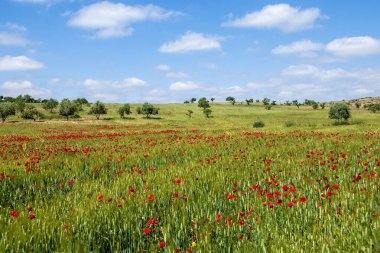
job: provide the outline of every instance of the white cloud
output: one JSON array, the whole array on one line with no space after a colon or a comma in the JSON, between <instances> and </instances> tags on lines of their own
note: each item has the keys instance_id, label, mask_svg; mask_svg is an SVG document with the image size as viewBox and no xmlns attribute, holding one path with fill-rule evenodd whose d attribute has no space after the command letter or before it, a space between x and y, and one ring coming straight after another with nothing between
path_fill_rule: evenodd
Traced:
<instances>
[{"instance_id":1,"label":"white cloud","mask_svg":"<svg viewBox=\"0 0 380 253\"><path fill-rule=\"evenodd\" d=\"M166 74L166 77L171 78L184 79L189 77L189 75L187 73L183 72L170 72Z\"/></svg>"},{"instance_id":2,"label":"white cloud","mask_svg":"<svg viewBox=\"0 0 380 253\"><path fill-rule=\"evenodd\" d=\"M127 78L122 80L114 81L102 80L88 79L84 80L83 85L88 88L91 89L110 89L114 88L119 89L131 89L146 86L146 82L140 79L135 77L130 77L132 78Z\"/></svg>"},{"instance_id":3,"label":"white cloud","mask_svg":"<svg viewBox=\"0 0 380 253\"><path fill-rule=\"evenodd\" d=\"M0 86L2 90L2 95L15 97L21 94L28 94L34 97L41 97L46 98L51 96L51 91L46 89L34 86L30 81L26 80L21 80L23 81L7 81L5 82Z\"/></svg>"},{"instance_id":4,"label":"white cloud","mask_svg":"<svg viewBox=\"0 0 380 253\"><path fill-rule=\"evenodd\" d=\"M3 56L5 57L0 57L0 72L5 71L16 71L35 70L40 69L44 67L44 64L29 58L25 56L14 56L16 57L10 56Z\"/></svg>"},{"instance_id":5,"label":"white cloud","mask_svg":"<svg viewBox=\"0 0 380 253\"><path fill-rule=\"evenodd\" d=\"M156 66L156 69L160 71L169 71L171 69L170 66L163 64Z\"/></svg>"},{"instance_id":6,"label":"white cloud","mask_svg":"<svg viewBox=\"0 0 380 253\"><path fill-rule=\"evenodd\" d=\"M293 7L287 4L275 4L265 6L259 11L249 13L242 17L222 24L224 26L230 27L255 28L267 28L265 29L275 28L285 32L293 32L312 28L317 20L323 18L318 8L301 9L297 7Z\"/></svg>"},{"instance_id":7,"label":"white cloud","mask_svg":"<svg viewBox=\"0 0 380 253\"><path fill-rule=\"evenodd\" d=\"M247 89L245 89L237 85L236 86L232 86L224 88L220 88L218 91L218 93L225 94L231 94L233 95L238 94L242 94L247 92Z\"/></svg>"},{"instance_id":8,"label":"white cloud","mask_svg":"<svg viewBox=\"0 0 380 253\"><path fill-rule=\"evenodd\" d=\"M171 84L169 88L170 90L175 91L186 91L193 90L201 88L201 85L198 84L190 81L185 81L181 82L176 82Z\"/></svg>"},{"instance_id":9,"label":"white cloud","mask_svg":"<svg viewBox=\"0 0 380 253\"><path fill-rule=\"evenodd\" d=\"M154 5L145 5L131 6L120 3L114 3L106 1L95 3L84 7L72 15L68 22L69 25L75 27L95 31L95 37L100 38L124 37L130 35L133 31L130 25L137 22L141 22L149 20L164 20L174 16L180 15L180 13L163 9Z\"/></svg>"},{"instance_id":10,"label":"white cloud","mask_svg":"<svg viewBox=\"0 0 380 253\"><path fill-rule=\"evenodd\" d=\"M274 48L271 52L276 55L285 54L297 54L301 56L313 56L315 52L323 49L324 47L322 44L310 41L311 40L300 40L302 41L297 41L292 43L288 45L280 45Z\"/></svg>"},{"instance_id":11,"label":"white cloud","mask_svg":"<svg viewBox=\"0 0 380 253\"><path fill-rule=\"evenodd\" d=\"M0 32L0 45L13 46L24 46L28 43L27 40L20 35L7 32Z\"/></svg>"},{"instance_id":12,"label":"white cloud","mask_svg":"<svg viewBox=\"0 0 380 253\"><path fill-rule=\"evenodd\" d=\"M13 46L24 46L28 44L29 42L25 39L23 35L27 30L25 27L14 23L5 23L7 24L0 25L0 29L4 30L0 32L0 45Z\"/></svg>"},{"instance_id":13,"label":"white cloud","mask_svg":"<svg viewBox=\"0 0 380 253\"><path fill-rule=\"evenodd\" d=\"M329 52L337 56L343 57L364 56L369 55L376 54L380 53L380 40L367 36L360 36L358 37L350 37L340 38L332 41L327 44L326 49Z\"/></svg>"},{"instance_id":14,"label":"white cloud","mask_svg":"<svg viewBox=\"0 0 380 253\"><path fill-rule=\"evenodd\" d=\"M217 50L221 49L221 43L220 45L221 38L214 36L205 35L200 33L191 32L189 31L182 36L178 39L174 41L165 43L160 47L159 51L166 53L183 53L193 51L198 51Z\"/></svg>"}]
</instances>

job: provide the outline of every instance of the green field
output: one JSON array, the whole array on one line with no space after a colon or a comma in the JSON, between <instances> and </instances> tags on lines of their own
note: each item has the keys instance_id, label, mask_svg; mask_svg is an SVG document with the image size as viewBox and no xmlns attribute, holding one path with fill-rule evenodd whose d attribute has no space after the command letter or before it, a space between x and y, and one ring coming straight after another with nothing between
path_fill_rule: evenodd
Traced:
<instances>
[{"instance_id":1,"label":"green field","mask_svg":"<svg viewBox=\"0 0 380 253\"><path fill-rule=\"evenodd\" d=\"M335 126L327 115L329 110L314 110L309 107L275 106L269 111L257 104L249 106L240 104L212 103L212 118L206 118L196 104L159 104L160 113L148 120L135 113L137 105L132 105L133 115L121 120L116 113L119 105L107 105L110 111L99 120L83 111L80 118L67 121L54 113L39 122L25 121L14 115L0 126L0 252L268 252L380 252L379 190L380 146L380 114L361 109L353 109L349 125ZM253 128L252 123L257 120L265 122L265 128ZM185 115L187 110L195 111L191 119ZM293 122L292 127L286 127L285 122Z\"/></svg>"}]
</instances>

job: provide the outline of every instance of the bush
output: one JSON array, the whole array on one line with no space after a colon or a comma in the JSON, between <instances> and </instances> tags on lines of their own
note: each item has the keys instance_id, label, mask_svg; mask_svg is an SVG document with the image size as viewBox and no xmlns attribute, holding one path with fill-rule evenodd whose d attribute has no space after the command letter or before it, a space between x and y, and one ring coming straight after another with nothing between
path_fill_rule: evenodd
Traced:
<instances>
[{"instance_id":1,"label":"bush","mask_svg":"<svg viewBox=\"0 0 380 253\"><path fill-rule=\"evenodd\" d=\"M137 107L137 112L138 114L142 114L146 116L146 118L150 118L150 115L155 115L159 113L159 108L154 107L153 105L146 102L142 105L142 107Z\"/></svg>"},{"instance_id":2,"label":"bush","mask_svg":"<svg viewBox=\"0 0 380 253\"><path fill-rule=\"evenodd\" d=\"M0 117L3 123L4 123L7 117L16 114L16 109L14 104L12 103L6 102L4 103L0 103Z\"/></svg>"},{"instance_id":3,"label":"bush","mask_svg":"<svg viewBox=\"0 0 380 253\"><path fill-rule=\"evenodd\" d=\"M284 127L291 127L296 125L294 122L290 121L286 121L284 125L286 126Z\"/></svg>"},{"instance_id":4,"label":"bush","mask_svg":"<svg viewBox=\"0 0 380 253\"><path fill-rule=\"evenodd\" d=\"M212 112L213 111L209 108L206 108L203 112L206 117L209 118Z\"/></svg>"},{"instance_id":5,"label":"bush","mask_svg":"<svg viewBox=\"0 0 380 253\"><path fill-rule=\"evenodd\" d=\"M348 106L348 105L341 103L336 103L332 105L329 111L329 118L333 119L342 120L347 120L351 117L350 110Z\"/></svg>"},{"instance_id":6,"label":"bush","mask_svg":"<svg viewBox=\"0 0 380 253\"><path fill-rule=\"evenodd\" d=\"M96 101L96 103L92 105L92 107L90 109L89 114L91 114L95 115L96 119L99 120L101 114L107 114L107 109L104 103L100 102L101 101Z\"/></svg>"},{"instance_id":7,"label":"bush","mask_svg":"<svg viewBox=\"0 0 380 253\"><path fill-rule=\"evenodd\" d=\"M259 120L260 121L255 121L253 124L253 128L261 128L265 126L264 122Z\"/></svg>"},{"instance_id":8,"label":"bush","mask_svg":"<svg viewBox=\"0 0 380 253\"><path fill-rule=\"evenodd\" d=\"M124 118L125 114L128 115L132 113L131 109L129 104L124 104L123 106L118 109L118 112L121 118Z\"/></svg>"},{"instance_id":9,"label":"bush","mask_svg":"<svg viewBox=\"0 0 380 253\"><path fill-rule=\"evenodd\" d=\"M24 119L31 119L35 121L41 119L43 116L43 114L37 110L38 109L31 105L28 105L24 110L22 113L21 117Z\"/></svg>"}]
</instances>

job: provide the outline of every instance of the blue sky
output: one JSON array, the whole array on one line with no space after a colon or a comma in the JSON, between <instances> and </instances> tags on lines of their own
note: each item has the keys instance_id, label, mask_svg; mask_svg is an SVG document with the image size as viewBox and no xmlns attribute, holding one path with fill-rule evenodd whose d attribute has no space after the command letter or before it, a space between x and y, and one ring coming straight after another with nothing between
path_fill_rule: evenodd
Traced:
<instances>
[{"instance_id":1,"label":"blue sky","mask_svg":"<svg viewBox=\"0 0 380 253\"><path fill-rule=\"evenodd\" d=\"M192 97L214 97L218 101L224 101L227 96L232 95L239 101L248 98L260 99L268 97L279 101L313 99L320 101L327 101L380 95L380 0L354 1L302 1L224 0L138 1L115 0L103 1L77 0L0 0L0 95L13 96L20 94L29 94L36 98L69 98L86 97L91 101L100 100L106 102L150 102L154 103L181 102Z\"/></svg>"}]
</instances>

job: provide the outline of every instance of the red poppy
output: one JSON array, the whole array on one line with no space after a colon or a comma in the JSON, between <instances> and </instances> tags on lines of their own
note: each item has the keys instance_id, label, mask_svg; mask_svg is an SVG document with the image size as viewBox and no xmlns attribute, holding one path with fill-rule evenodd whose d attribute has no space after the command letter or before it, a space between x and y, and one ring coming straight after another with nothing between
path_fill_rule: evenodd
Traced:
<instances>
[{"instance_id":1,"label":"red poppy","mask_svg":"<svg viewBox=\"0 0 380 253\"><path fill-rule=\"evenodd\" d=\"M300 200L299 201L303 203L306 203L307 201L306 197L302 197L298 199Z\"/></svg>"},{"instance_id":2,"label":"red poppy","mask_svg":"<svg viewBox=\"0 0 380 253\"><path fill-rule=\"evenodd\" d=\"M12 210L10 214L12 218L14 218L18 217L19 213L17 210L13 210L13 212Z\"/></svg>"},{"instance_id":3,"label":"red poppy","mask_svg":"<svg viewBox=\"0 0 380 253\"><path fill-rule=\"evenodd\" d=\"M228 200L232 200L234 197L234 196L230 194L226 194L226 196Z\"/></svg>"},{"instance_id":4,"label":"red poppy","mask_svg":"<svg viewBox=\"0 0 380 253\"><path fill-rule=\"evenodd\" d=\"M177 179L176 182L176 184L180 185L182 182L182 180L181 179Z\"/></svg>"},{"instance_id":5,"label":"red poppy","mask_svg":"<svg viewBox=\"0 0 380 253\"><path fill-rule=\"evenodd\" d=\"M166 245L165 241L161 241L159 244L160 249L161 248L164 248Z\"/></svg>"},{"instance_id":6,"label":"red poppy","mask_svg":"<svg viewBox=\"0 0 380 253\"><path fill-rule=\"evenodd\" d=\"M222 214L217 214L216 217L216 222L219 222L220 221L222 216L220 215Z\"/></svg>"},{"instance_id":7,"label":"red poppy","mask_svg":"<svg viewBox=\"0 0 380 253\"><path fill-rule=\"evenodd\" d=\"M288 206L288 207L292 208L290 207L293 207L293 203L289 203Z\"/></svg>"},{"instance_id":8,"label":"red poppy","mask_svg":"<svg viewBox=\"0 0 380 253\"><path fill-rule=\"evenodd\" d=\"M146 234L150 234L151 233L151 229L149 228L144 228L144 233Z\"/></svg>"},{"instance_id":9,"label":"red poppy","mask_svg":"<svg viewBox=\"0 0 380 253\"><path fill-rule=\"evenodd\" d=\"M36 218L35 214L32 214L32 213L28 215L28 218L31 219L35 219Z\"/></svg>"},{"instance_id":10,"label":"red poppy","mask_svg":"<svg viewBox=\"0 0 380 253\"><path fill-rule=\"evenodd\" d=\"M241 225L244 225L245 223L245 221L244 220L240 220L237 222Z\"/></svg>"},{"instance_id":11,"label":"red poppy","mask_svg":"<svg viewBox=\"0 0 380 253\"><path fill-rule=\"evenodd\" d=\"M155 195L151 194L148 196L148 200L149 202L154 200L154 196Z\"/></svg>"},{"instance_id":12,"label":"red poppy","mask_svg":"<svg viewBox=\"0 0 380 253\"><path fill-rule=\"evenodd\" d=\"M30 213L33 209L30 205L27 209Z\"/></svg>"},{"instance_id":13,"label":"red poppy","mask_svg":"<svg viewBox=\"0 0 380 253\"><path fill-rule=\"evenodd\" d=\"M99 201L103 201L101 200L105 197L103 196L105 195L101 194L99 196L98 194L97 200Z\"/></svg>"},{"instance_id":14,"label":"red poppy","mask_svg":"<svg viewBox=\"0 0 380 253\"><path fill-rule=\"evenodd\" d=\"M335 185L337 184L333 185L333 188L337 190L340 188L339 185Z\"/></svg>"}]
</instances>

